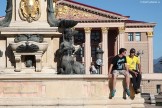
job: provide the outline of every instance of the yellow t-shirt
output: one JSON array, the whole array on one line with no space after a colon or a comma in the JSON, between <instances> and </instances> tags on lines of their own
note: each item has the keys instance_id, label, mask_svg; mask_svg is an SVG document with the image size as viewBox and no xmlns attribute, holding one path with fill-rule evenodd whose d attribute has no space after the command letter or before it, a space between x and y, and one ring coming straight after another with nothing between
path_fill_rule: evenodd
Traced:
<instances>
[{"instance_id":1,"label":"yellow t-shirt","mask_svg":"<svg viewBox=\"0 0 162 108\"><path fill-rule=\"evenodd\" d=\"M132 58L129 56L126 57L127 63L127 64L130 70L136 70L136 65L140 63L139 58L135 56Z\"/></svg>"}]
</instances>

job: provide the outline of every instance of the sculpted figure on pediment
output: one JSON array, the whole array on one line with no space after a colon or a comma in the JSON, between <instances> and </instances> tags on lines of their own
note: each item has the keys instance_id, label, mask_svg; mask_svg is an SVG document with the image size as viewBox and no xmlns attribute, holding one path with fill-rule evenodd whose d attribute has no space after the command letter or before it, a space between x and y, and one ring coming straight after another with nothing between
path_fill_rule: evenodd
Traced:
<instances>
[{"instance_id":1,"label":"sculpted figure on pediment","mask_svg":"<svg viewBox=\"0 0 162 108\"><path fill-rule=\"evenodd\" d=\"M56 17L59 19L66 19L64 18L77 20L84 19L92 19L90 20L95 19L101 19L105 18L99 15L97 15L91 12L85 11L81 9L78 9L76 8L63 5L59 5L57 6L56 7Z\"/></svg>"}]
</instances>

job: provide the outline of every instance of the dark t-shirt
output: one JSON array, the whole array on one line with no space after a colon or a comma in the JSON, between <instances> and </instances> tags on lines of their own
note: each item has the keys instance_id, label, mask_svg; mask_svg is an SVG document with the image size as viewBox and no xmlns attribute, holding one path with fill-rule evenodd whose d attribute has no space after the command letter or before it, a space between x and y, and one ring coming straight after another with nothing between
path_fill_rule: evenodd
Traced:
<instances>
[{"instance_id":1,"label":"dark t-shirt","mask_svg":"<svg viewBox=\"0 0 162 108\"><path fill-rule=\"evenodd\" d=\"M113 63L113 68L111 69L116 70L125 70L125 63L127 63L126 58L125 56L121 57L118 56L120 55L116 55L113 59L111 63L112 65Z\"/></svg>"}]
</instances>

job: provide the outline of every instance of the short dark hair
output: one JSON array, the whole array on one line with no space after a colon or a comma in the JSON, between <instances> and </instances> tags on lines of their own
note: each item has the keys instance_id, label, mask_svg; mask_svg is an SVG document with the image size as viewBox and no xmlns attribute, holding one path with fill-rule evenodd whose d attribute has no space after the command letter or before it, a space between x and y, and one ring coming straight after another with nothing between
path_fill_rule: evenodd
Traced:
<instances>
[{"instance_id":1,"label":"short dark hair","mask_svg":"<svg viewBox=\"0 0 162 108\"><path fill-rule=\"evenodd\" d=\"M124 48L120 48L119 50L119 54L123 53L124 51L128 51Z\"/></svg>"},{"instance_id":2,"label":"short dark hair","mask_svg":"<svg viewBox=\"0 0 162 108\"><path fill-rule=\"evenodd\" d=\"M130 53L136 53L136 50L133 48L131 48L130 51Z\"/></svg>"}]
</instances>

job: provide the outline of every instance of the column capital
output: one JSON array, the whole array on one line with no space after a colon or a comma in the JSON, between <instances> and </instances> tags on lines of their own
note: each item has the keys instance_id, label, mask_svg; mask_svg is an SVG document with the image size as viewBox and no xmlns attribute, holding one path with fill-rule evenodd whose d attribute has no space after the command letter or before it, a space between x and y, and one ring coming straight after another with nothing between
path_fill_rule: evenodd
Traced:
<instances>
[{"instance_id":1,"label":"column capital","mask_svg":"<svg viewBox=\"0 0 162 108\"><path fill-rule=\"evenodd\" d=\"M54 0L52 1L56 3L58 1L59 0Z\"/></svg>"},{"instance_id":2,"label":"column capital","mask_svg":"<svg viewBox=\"0 0 162 108\"><path fill-rule=\"evenodd\" d=\"M118 27L119 32L124 32L125 31L125 27Z\"/></svg>"},{"instance_id":3,"label":"column capital","mask_svg":"<svg viewBox=\"0 0 162 108\"><path fill-rule=\"evenodd\" d=\"M147 32L147 36L149 37L153 37L153 32Z\"/></svg>"},{"instance_id":4,"label":"column capital","mask_svg":"<svg viewBox=\"0 0 162 108\"><path fill-rule=\"evenodd\" d=\"M84 29L86 33L90 33L92 28L88 27L85 27Z\"/></svg>"},{"instance_id":5,"label":"column capital","mask_svg":"<svg viewBox=\"0 0 162 108\"><path fill-rule=\"evenodd\" d=\"M70 28L73 30L75 30L75 27Z\"/></svg>"},{"instance_id":6,"label":"column capital","mask_svg":"<svg viewBox=\"0 0 162 108\"><path fill-rule=\"evenodd\" d=\"M101 28L102 32L108 32L109 27L108 29L108 27L103 27Z\"/></svg>"}]
</instances>

